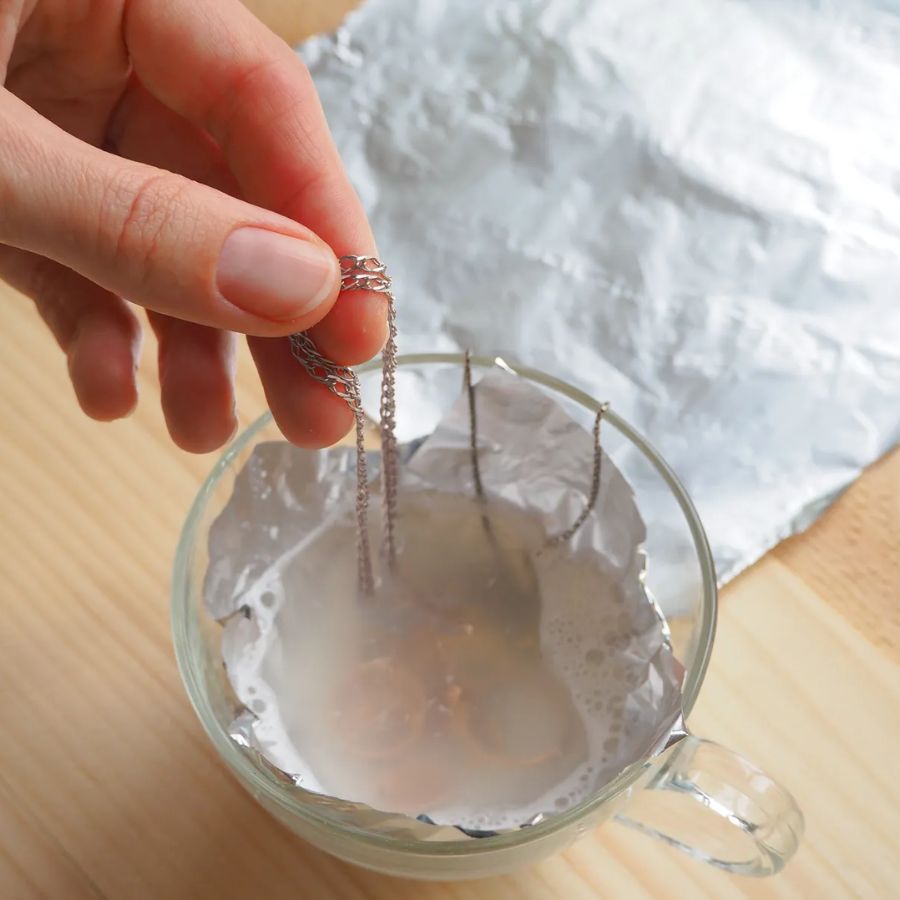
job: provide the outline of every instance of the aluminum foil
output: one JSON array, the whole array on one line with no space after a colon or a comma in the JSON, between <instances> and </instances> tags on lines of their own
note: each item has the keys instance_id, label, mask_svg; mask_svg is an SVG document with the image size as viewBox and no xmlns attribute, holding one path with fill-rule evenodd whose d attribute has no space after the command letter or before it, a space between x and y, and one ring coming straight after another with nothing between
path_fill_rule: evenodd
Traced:
<instances>
[{"instance_id":1,"label":"aluminum foil","mask_svg":"<svg viewBox=\"0 0 900 900\"><path fill-rule=\"evenodd\" d=\"M893 3L824 0L644 0L368 0L334 37L316 39L303 47L344 160L370 214L378 243L397 284L402 352L470 347L532 364L606 399L656 445L684 482L710 534L720 577L726 581L780 539L807 526L858 473L900 439L900 157L897 146L900 81L900 21Z\"/></svg>"},{"instance_id":2,"label":"aluminum foil","mask_svg":"<svg viewBox=\"0 0 900 900\"><path fill-rule=\"evenodd\" d=\"M284 442L260 443L236 478L233 495L211 528L204 600L210 614L223 622L222 654L230 684L242 706L230 730L233 739L292 786L345 821L381 832L427 840L476 837L530 825L590 795L634 763L651 758L682 736L681 667L672 654L665 622L644 587L646 529L630 487L610 458L603 457L597 506L568 545L548 548L547 537L566 530L584 508L593 455L592 437L547 394L498 366L476 385L480 469L494 528L489 539L479 530L471 557L462 531L444 543L439 564L429 563L426 590L394 621L394 610L369 609L356 595L353 518L354 450L338 447L319 452L303 451ZM462 635L484 628L477 585L489 584L484 603L504 603L512 590L517 621L534 599L535 627L544 664L565 684L586 734L585 756L567 773L566 786L579 788L567 796L556 783L523 808L472 811L454 797L442 797L416 815L381 811L357 797L327 791L321 762L313 762L324 725L310 720L306 705L325 680L317 666L335 657L338 645L379 630L409 630L429 614L420 601L441 604L441 621L446 622L446 604L472 603L474 586L477 619L461 621ZM467 399L462 395L427 437L403 445L399 529L401 576L412 554L432 540L429 522L446 514L448 501L475 497ZM506 508L525 512L538 529L527 533L524 557L503 542L499 513ZM318 760L334 755L326 740L320 747ZM480 578L487 558L491 579ZM433 578L437 599L427 592ZM473 516L482 508L472 499Z\"/></svg>"}]
</instances>

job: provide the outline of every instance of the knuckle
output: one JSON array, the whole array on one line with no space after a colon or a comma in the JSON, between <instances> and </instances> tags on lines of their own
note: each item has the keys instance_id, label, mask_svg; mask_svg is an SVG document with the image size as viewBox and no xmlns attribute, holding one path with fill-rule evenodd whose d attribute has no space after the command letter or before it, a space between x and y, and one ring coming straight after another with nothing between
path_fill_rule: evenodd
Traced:
<instances>
[{"instance_id":1,"label":"knuckle","mask_svg":"<svg viewBox=\"0 0 900 900\"><path fill-rule=\"evenodd\" d=\"M133 278L140 281L148 275L154 261L166 245L176 244L187 223L190 228L189 214L191 206L189 199L191 182L183 177L166 172L142 174L116 181L108 187L109 196L103 206L112 211L108 220L100 223L109 243L113 264L128 269Z\"/></svg>"},{"instance_id":2,"label":"knuckle","mask_svg":"<svg viewBox=\"0 0 900 900\"><path fill-rule=\"evenodd\" d=\"M35 186L40 185L50 171L48 148L33 139L12 114L5 109L3 84L0 78L0 242L22 247L33 238L36 227L36 198L41 193Z\"/></svg>"}]
</instances>

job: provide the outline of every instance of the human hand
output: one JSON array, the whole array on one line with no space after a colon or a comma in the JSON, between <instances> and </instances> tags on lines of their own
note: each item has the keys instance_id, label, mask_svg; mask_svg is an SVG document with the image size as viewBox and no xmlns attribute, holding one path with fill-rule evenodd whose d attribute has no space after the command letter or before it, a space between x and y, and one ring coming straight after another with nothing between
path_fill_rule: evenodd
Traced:
<instances>
[{"instance_id":1,"label":"human hand","mask_svg":"<svg viewBox=\"0 0 900 900\"><path fill-rule=\"evenodd\" d=\"M245 332L271 409L286 438L302 446L324 446L340 438L353 425L349 408L298 366L283 335L309 329L321 352L338 363L354 365L378 353L386 337L385 302L381 295L358 292L339 297L338 254L375 254L373 235L332 142L310 76L297 56L235 0L0 0L0 217L0 276L31 297L64 351L77 399L87 415L104 421L127 415L135 405L140 326L127 300L145 307L158 340L162 407L171 436L184 449L203 453L223 445L235 428L233 380L235 332Z\"/></svg>"}]
</instances>

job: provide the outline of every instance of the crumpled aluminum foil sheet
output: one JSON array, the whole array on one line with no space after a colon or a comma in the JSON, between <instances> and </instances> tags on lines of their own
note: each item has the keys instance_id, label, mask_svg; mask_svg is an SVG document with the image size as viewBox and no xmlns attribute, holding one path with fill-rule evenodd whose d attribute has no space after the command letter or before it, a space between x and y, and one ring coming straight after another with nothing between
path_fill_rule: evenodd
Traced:
<instances>
[{"instance_id":1,"label":"crumpled aluminum foil sheet","mask_svg":"<svg viewBox=\"0 0 900 900\"><path fill-rule=\"evenodd\" d=\"M222 655L233 691L243 706L230 729L233 740L344 821L384 833L429 840L479 836L532 824L595 792L631 765L651 758L684 736L681 697L682 667L672 654L666 623L644 585L646 528L629 485L610 458L603 456L597 505L567 546L547 547L546 537L565 531L584 508L593 455L592 437L547 394L499 366L489 371L476 385L480 473L488 496L487 515L496 517L504 508L526 511L531 529L525 557L510 548L497 558L500 519L494 518L492 539L484 535L471 464L468 403L464 394L447 410L432 433L402 447L399 535L400 585L406 583L417 545L428 547L443 509L434 499L471 499L472 533L452 526L453 541L444 540L440 573L420 566L430 579L424 591L412 588L413 606L395 605L395 587L361 604L356 592L353 499L354 449L343 447L307 452L284 442L260 443L236 478L233 494L211 528L204 602L211 616L223 622ZM586 733L585 757L574 759L563 789L554 781L528 806L475 811L451 794L415 816L378 811L374 804L328 787L347 778L340 764L323 779L337 751L328 736L331 719L315 720L313 699L328 680L320 666L331 666L340 648L401 627L415 634L437 628L442 641L484 641L493 628L483 618L498 603L523 624L532 616L542 659L567 688ZM453 611L461 603L477 606L481 624L456 626ZM520 560L526 558L535 593L524 587ZM570 800L556 795L578 787Z\"/></svg>"},{"instance_id":2,"label":"crumpled aluminum foil sheet","mask_svg":"<svg viewBox=\"0 0 900 900\"><path fill-rule=\"evenodd\" d=\"M782 538L807 526L861 470L900 439L900 104L900 18L888 3L816 0L603 0L368 0L335 36L315 39L300 49L312 72L343 158L367 208L398 290L401 352L471 348L535 365L607 400L654 443L686 484L710 535L721 580L728 580Z\"/></svg>"}]
</instances>

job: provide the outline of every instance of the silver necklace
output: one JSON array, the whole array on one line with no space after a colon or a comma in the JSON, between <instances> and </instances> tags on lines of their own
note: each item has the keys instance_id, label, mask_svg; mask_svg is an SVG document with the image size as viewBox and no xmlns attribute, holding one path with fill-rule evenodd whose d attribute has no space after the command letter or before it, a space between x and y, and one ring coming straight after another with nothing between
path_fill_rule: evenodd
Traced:
<instances>
[{"instance_id":1,"label":"silver necklace","mask_svg":"<svg viewBox=\"0 0 900 900\"><path fill-rule=\"evenodd\" d=\"M387 300L388 337L382 352L382 378L380 408L381 470L383 509L383 555L391 572L395 568L396 560L395 532L397 499L396 390L397 346L396 310L391 280L383 263L375 257L347 255L340 258L341 276L341 292L368 291L384 294ZM293 355L312 378L325 385L337 396L346 402L354 415L356 451L356 525L359 593L369 597L374 591L374 578L368 529L369 486L368 469L365 452L365 415L362 405L358 377L350 367L337 365L321 355L307 332L290 335L290 344Z\"/></svg>"}]
</instances>

